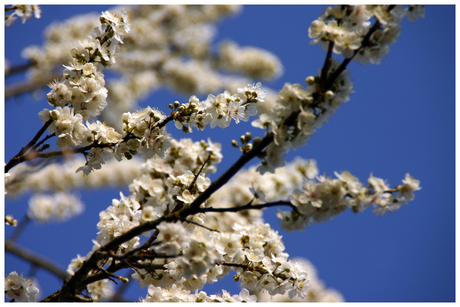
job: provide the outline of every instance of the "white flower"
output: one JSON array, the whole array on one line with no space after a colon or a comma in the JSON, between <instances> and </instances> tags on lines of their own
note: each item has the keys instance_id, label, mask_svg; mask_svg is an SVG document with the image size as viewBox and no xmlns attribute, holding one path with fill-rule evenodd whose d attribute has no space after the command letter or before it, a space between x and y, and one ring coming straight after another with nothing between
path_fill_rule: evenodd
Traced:
<instances>
[{"instance_id":1,"label":"white flower","mask_svg":"<svg viewBox=\"0 0 460 307\"><path fill-rule=\"evenodd\" d=\"M400 202L405 203L414 199L414 192L421 189L420 185L420 181L415 179L408 174L406 174L405 178L403 181L403 185L398 186L398 193L396 197Z\"/></svg>"},{"instance_id":2,"label":"white flower","mask_svg":"<svg viewBox=\"0 0 460 307\"><path fill-rule=\"evenodd\" d=\"M33 283L30 279L24 278L22 273L19 277L18 272L12 271L14 272L9 273L5 280L5 294L7 298L16 300L18 302L35 302L37 298L37 294L39 293L39 288L35 287Z\"/></svg>"},{"instance_id":3,"label":"white flower","mask_svg":"<svg viewBox=\"0 0 460 307\"><path fill-rule=\"evenodd\" d=\"M245 106L241 105L242 104L238 101L231 101L228 105L228 115L229 117L234 119L237 124L242 120L243 121L247 121L249 118L249 116L245 114Z\"/></svg>"},{"instance_id":4,"label":"white flower","mask_svg":"<svg viewBox=\"0 0 460 307\"><path fill-rule=\"evenodd\" d=\"M313 21L309 28L308 33L309 31L309 37L313 39L310 43L310 44L314 44L318 43L323 40L327 33L326 28L326 24L321 20L317 20Z\"/></svg>"},{"instance_id":5,"label":"white flower","mask_svg":"<svg viewBox=\"0 0 460 307\"><path fill-rule=\"evenodd\" d=\"M32 15L32 13L34 13L34 17L38 19L41 17L41 8L37 5L15 5L12 7L8 9L15 9L15 10L12 14L8 15L5 14L5 19L6 17L5 24L6 26L10 26L17 18L16 16L21 17L22 19L22 23L24 24L28 18L29 19Z\"/></svg>"},{"instance_id":6,"label":"white flower","mask_svg":"<svg viewBox=\"0 0 460 307\"><path fill-rule=\"evenodd\" d=\"M272 53L265 50L253 47L241 47L232 42L225 42L220 46L219 63L226 71L235 72L240 72L254 79L262 79L269 80L278 77L283 71L283 67L281 62L277 56Z\"/></svg>"},{"instance_id":7,"label":"white flower","mask_svg":"<svg viewBox=\"0 0 460 307\"><path fill-rule=\"evenodd\" d=\"M91 298L95 301L101 300L101 299L109 297L114 293L114 288L113 284L110 280L106 279L102 279L102 280L97 281L87 285L88 292L91 294Z\"/></svg>"},{"instance_id":8,"label":"white flower","mask_svg":"<svg viewBox=\"0 0 460 307\"><path fill-rule=\"evenodd\" d=\"M215 250L211 241L201 233L199 234L194 233L187 248L184 252L183 256L176 259L176 263L180 266L183 271L184 276L187 280L194 274L198 277L203 274L208 270L212 268L219 259L219 254Z\"/></svg>"},{"instance_id":9,"label":"white flower","mask_svg":"<svg viewBox=\"0 0 460 307\"><path fill-rule=\"evenodd\" d=\"M357 33L353 32L345 32L338 36L337 37L335 41L334 48L334 52L339 54L341 53L343 54L345 58L350 58L354 55L354 51L361 47L362 40L361 36L357 35Z\"/></svg>"},{"instance_id":10,"label":"white flower","mask_svg":"<svg viewBox=\"0 0 460 307\"><path fill-rule=\"evenodd\" d=\"M102 148L92 147L91 152L87 155L89 158L85 164L85 166L79 167L76 171L77 173L81 171L86 175L90 174L94 169L101 169L102 165L106 163L113 154L113 153L110 149L106 148Z\"/></svg>"},{"instance_id":11,"label":"white flower","mask_svg":"<svg viewBox=\"0 0 460 307\"><path fill-rule=\"evenodd\" d=\"M98 143L105 143L103 144L112 143L116 143L120 141L121 141L121 134L120 134L113 128L108 126L104 123L99 122L101 121L97 121L92 123L87 123L87 128L91 131L94 136L94 140L98 141Z\"/></svg>"},{"instance_id":12,"label":"white flower","mask_svg":"<svg viewBox=\"0 0 460 307\"><path fill-rule=\"evenodd\" d=\"M316 120L315 115L311 112L302 110L299 114L297 118L297 126L300 131L305 135L310 135L314 133L315 132L314 125L315 127Z\"/></svg>"},{"instance_id":13,"label":"white flower","mask_svg":"<svg viewBox=\"0 0 460 307\"><path fill-rule=\"evenodd\" d=\"M179 255L180 251L188 245L190 237L190 234L188 233L180 222L172 223L168 223L162 222L157 228L160 232L158 238L159 246L154 248L157 252L164 253L167 255Z\"/></svg>"},{"instance_id":14,"label":"white flower","mask_svg":"<svg viewBox=\"0 0 460 307\"><path fill-rule=\"evenodd\" d=\"M373 188L376 194L379 195L385 192L386 191L390 190L389 186L387 184L383 179L375 177L371 174L368 180L368 182L371 188Z\"/></svg>"},{"instance_id":15,"label":"white flower","mask_svg":"<svg viewBox=\"0 0 460 307\"><path fill-rule=\"evenodd\" d=\"M114 33L114 37L119 43L123 43L123 35L129 32L131 27L131 26L129 22L129 18L125 10L123 9L121 13L113 13L109 11L102 12L102 17L101 15L102 22L110 24Z\"/></svg>"},{"instance_id":16,"label":"white flower","mask_svg":"<svg viewBox=\"0 0 460 307\"><path fill-rule=\"evenodd\" d=\"M216 248L221 254L226 256L226 259L232 260L234 256L242 251L243 247L241 243L241 237L239 234L235 233L223 232L221 232L215 236L218 243L216 247Z\"/></svg>"},{"instance_id":17,"label":"white flower","mask_svg":"<svg viewBox=\"0 0 460 307\"><path fill-rule=\"evenodd\" d=\"M150 221L155 219L158 217L156 213L155 208L152 206L146 206L144 205L142 209L142 219L145 221Z\"/></svg>"},{"instance_id":18,"label":"white flower","mask_svg":"<svg viewBox=\"0 0 460 307\"><path fill-rule=\"evenodd\" d=\"M211 156L211 160L217 163L220 163L223 157L222 153L221 152L221 144L216 142L212 142L210 138L209 137L207 141L207 145L206 152L208 152Z\"/></svg>"},{"instance_id":19,"label":"white flower","mask_svg":"<svg viewBox=\"0 0 460 307\"><path fill-rule=\"evenodd\" d=\"M276 115L273 113L269 114L265 113L261 113L263 114L260 114L259 119L253 120L251 124L254 128L255 127L263 129L270 129L268 128L273 127L276 125L275 121Z\"/></svg>"},{"instance_id":20,"label":"white flower","mask_svg":"<svg viewBox=\"0 0 460 307\"><path fill-rule=\"evenodd\" d=\"M347 171L343 171L342 173L334 172L334 173L338 179L345 183L347 188L348 192L355 194L359 193L360 189L361 189L362 185L358 179L358 178L354 176L350 173Z\"/></svg>"},{"instance_id":21,"label":"white flower","mask_svg":"<svg viewBox=\"0 0 460 307\"><path fill-rule=\"evenodd\" d=\"M177 199L187 204L189 204L193 202L195 200L196 196L197 195L191 194L191 193L188 189L184 189L186 190L183 190L182 194L181 194L177 196Z\"/></svg>"},{"instance_id":22,"label":"white flower","mask_svg":"<svg viewBox=\"0 0 460 307\"><path fill-rule=\"evenodd\" d=\"M264 203L266 202L265 196L264 192L260 186L258 186L256 190L256 188L254 188L254 183L251 184L253 185L249 188L250 192L254 195L254 198L259 200Z\"/></svg>"},{"instance_id":23,"label":"white flower","mask_svg":"<svg viewBox=\"0 0 460 307\"><path fill-rule=\"evenodd\" d=\"M67 273L71 275L74 275L75 272L81 268L83 264L86 259L86 257L83 257L79 254L77 254L77 257L71 260L70 264L69 264L67 269Z\"/></svg>"},{"instance_id":24,"label":"white flower","mask_svg":"<svg viewBox=\"0 0 460 307\"><path fill-rule=\"evenodd\" d=\"M248 102L264 102L264 98L265 98L267 93L266 92L261 90L262 85L259 81L257 84L249 84L243 88L239 88L237 89L238 93L245 95L247 98Z\"/></svg>"},{"instance_id":25,"label":"white flower","mask_svg":"<svg viewBox=\"0 0 460 307\"><path fill-rule=\"evenodd\" d=\"M234 301L236 302L253 303L257 302L257 296L255 295L251 295L249 291L245 288L243 288L240 293L239 295L233 295Z\"/></svg>"}]
</instances>

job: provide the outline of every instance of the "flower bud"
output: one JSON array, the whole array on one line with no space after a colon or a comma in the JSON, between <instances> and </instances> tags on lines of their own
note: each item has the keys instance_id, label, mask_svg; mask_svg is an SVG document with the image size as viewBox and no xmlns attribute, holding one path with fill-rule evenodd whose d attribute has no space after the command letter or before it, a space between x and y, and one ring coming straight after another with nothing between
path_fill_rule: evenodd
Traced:
<instances>
[{"instance_id":1,"label":"flower bud","mask_svg":"<svg viewBox=\"0 0 460 307\"><path fill-rule=\"evenodd\" d=\"M239 143L235 140L232 140L231 145L234 147L239 147L238 144Z\"/></svg>"},{"instance_id":2,"label":"flower bud","mask_svg":"<svg viewBox=\"0 0 460 307\"><path fill-rule=\"evenodd\" d=\"M248 142L252 139L252 134L250 132L246 132L245 137L245 141Z\"/></svg>"},{"instance_id":3,"label":"flower bud","mask_svg":"<svg viewBox=\"0 0 460 307\"><path fill-rule=\"evenodd\" d=\"M308 76L310 77L307 77L305 81L307 85L311 85L310 86L314 85L315 81L315 78L312 76Z\"/></svg>"},{"instance_id":4,"label":"flower bud","mask_svg":"<svg viewBox=\"0 0 460 307\"><path fill-rule=\"evenodd\" d=\"M59 112L55 110L51 110L49 115L52 120L55 121L59 118Z\"/></svg>"},{"instance_id":5,"label":"flower bud","mask_svg":"<svg viewBox=\"0 0 460 307\"><path fill-rule=\"evenodd\" d=\"M326 90L325 97L327 99L332 99L334 96L335 95L333 91L329 90L327 92Z\"/></svg>"}]
</instances>

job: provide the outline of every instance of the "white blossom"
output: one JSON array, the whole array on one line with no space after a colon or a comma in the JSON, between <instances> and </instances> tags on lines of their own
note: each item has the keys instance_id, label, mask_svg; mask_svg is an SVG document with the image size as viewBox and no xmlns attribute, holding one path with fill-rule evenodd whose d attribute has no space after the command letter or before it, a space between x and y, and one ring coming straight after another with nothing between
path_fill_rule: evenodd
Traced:
<instances>
[{"instance_id":1,"label":"white blossom","mask_svg":"<svg viewBox=\"0 0 460 307\"><path fill-rule=\"evenodd\" d=\"M24 278L22 273L19 277L18 272L12 271L14 272L9 273L5 280L5 294L7 298L14 300L18 302L34 302L36 301L39 290L30 279Z\"/></svg>"}]
</instances>

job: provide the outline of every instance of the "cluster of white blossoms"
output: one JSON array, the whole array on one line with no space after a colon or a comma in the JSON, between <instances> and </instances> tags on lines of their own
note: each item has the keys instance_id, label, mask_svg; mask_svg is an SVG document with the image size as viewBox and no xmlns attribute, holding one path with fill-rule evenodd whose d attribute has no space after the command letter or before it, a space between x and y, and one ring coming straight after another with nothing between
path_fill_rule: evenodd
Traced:
<instances>
[{"instance_id":1,"label":"cluster of white blossoms","mask_svg":"<svg viewBox=\"0 0 460 307\"><path fill-rule=\"evenodd\" d=\"M124 34L129 31L129 23L127 15L123 12L119 15L114 15L107 11L102 14L101 19L102 27L96 27L86 40L80 42L82 49L73 48L71 53L73 59L69 66L65 66L64 75L62 79L50 84L51 91L47 95L48 103L56 108L52 110L46 109L39 113L39 117L46 123L50 121L49 132L58 136L57 144L62 150L78 146L84 146L98 141L93 132L96 125L103 126L102 124L85 125L83 121L98 115L106 106L107 91L102 69L115 62L115 54L118 50ZM106 128L104 132L113 138L116 136L116 132Z\"/></svg>"},{"instance_id":2,"label":"cluster of white blossoms","mask_svg":"<svg viewBox=\"0 0 460 307\"><path fill-rule=\"evenodd\" d=\"M40 19L41 15L41 10L39 6L40 5L12 5L12 7L5 7L5 25L10 27L19 16L22 20L23 25L27 20L31 18L33 13L35 18ZM14 10L14 12L8 15L6 13L11 10Z\"/></svg>"},{"instance_id":3,"label":"cluster of white blossoms","mask_svg":"<svg viewBox=\"0 0 460 307\"><path fill-rule=\"evenodd\" d=\"M321 127L324 122L328 121L329 117L335 113L336 109L340 107L342 103L348 101L353 90L353 84L350 78L350 72L346 69L336 78L330 88L334 90L323 91L321 88L321 82L322 68L317 76L311 76L306 78L306 88L299 84L294 84L286 83L278 94L276 102L276 107L269 113L263 113L259 115L259 119L252 122L253 127L264 129L269 133L273 134L274 140L267 148L265 152L265 156L259 168L260 173L271 172L285 164L284 155L288 152L306 144L307 140L315 133L316 129ZM339 62L333 61L330 68L326 76L332 76L339 66Z\"/></svg>"},{"instance_id":4,"label":"cluster of white blossoms","mask_svg":"<svg viewBox=\"0 0 460 307\"><path fill-rule=\"evenodd\" d=\"M121 195L120 200L113 200L112 205L100 214L100 220L98 224L99 234L97 240L99 244L104 245L115 237L142 223L156 219L173 210L177 205L182 206L190 203L209 186L210 180L205 175L215 171L215 165L220 162L222 158L220 145L209 141L193 142L189 139L182 139L178 141L171 139L171 145L163 159L149 159L141 167L141 171L129 186L131 195L127 196ZM135 238L124 246L123 250L131 250L137 247L140 238Z\"/></svg>"},{"instance_id":5,"label":"cluster of white blossoms","mask_svg":"<svg viewBox=\"0 0 460 307\"><path fill-rule=\"evenodd\" d=\"M32 280L27 278L24 278L22 273L19 277L18 272L12 271L14 272L9 273L5 280L5 293L6 297L12 300L19 302L34 302L36 301L39 290L34 284Z\"/></svg>"},{"instance_id":6,"label":"cluster of white blossoms","mask_svg":"<svg viewBox=\"0 0 460 307\"><path fill-rule=\"evenodd\" d=\"M356 213L364 210L370 206L374 206L374 211L376 215L383 215L388 212L392 212L397 210L403 205L414 199L414 192L421 189L419 181L407 174L402 184L394 188L390 188L383 179L375 177L371 174L368 180L368 187L364 186L358 179L347 171L339 173L335 172L337 179L333 179L329 177L319 176L314 180L305 180L302 188L295 190L290 199L291 203L296 207L296 211L279 211L278 216L281 220L283 229L291 231L295 229L300 230L309 226L311 222L320 223L331 218L349 208Z\"/></svg>"},{"instance_id":7,"label":"cluster of white blossoms","mask_svg":"<svg viewBox=\"0 0 460 307\"><path fill-rule=\"evenodd\" d=\"M21 51L21 56L33 64L27 72L27 77L36 82L43 81L55 78L56 67L62 67L62 64L67 63L73 59L69 51L73 49L76 45L79 45L79 41L84 40L87 36L96 27L100 25L100 13L94 13L83 15L77 15L63 21L55 21L45 28L43 35L46 43L42 46L30 45L25 48ZM46 85L48 81L39 84Z\"/></svg>"},{"instance_id":8,"label":"cluster of white blossoms","mask_svg":"<svg viewBox=\"0 0 460 307\"><path fill-rule=\"evenodd\" d=\"M147 159L156 156L164 158L165 152L170 147L170 135L166 131L166 127L159 127L160 124L166 117L161 111L148 107L135 113L127 112L122 115L123 127L123 142L117 144L115 151L115 156L119 161L124 157L129 159L138 153Z\"/></svg>"},{"instance_id":9,"label":"cluster of white blossoms","mask_svg":"<svg viewBox=\"0 0 460 307\"><path fill-rule=\"evenodd\" d=\"M212 94L208 95L207 100L201 101L195 96L191 96L188 103L182 105L177 102L169 107L175 111L174 119L176 127L186 132L192 132L194 126L202 131L208 123L212 129L217 126L221 128L227 128L233 119L237 124L241 121L247 122L250 117L257 114L257 110L253 104L263 102L266 94L261 88L261 82L254 85L250 84L244 87L237 89L238 94L231 94L227 90L216 96Z\"/></svg>"},{"instance_id":10,"label":"cluster of white blossoms","mask_svg":"<svg viewBox=\"0 0 460 307\"><path fill-rule=\"evenodd\" d=\"M77 170L89 174L95 169L100 169L113 154L119 162L124 158L129 159L139 153L145 158L157 157L164 158L166 150L170 147L171 136L166 130L166 123L170 120L174 120L176 127L186 132L192 132L193 127L203 130L207 124L213 128L217 126L224 128L228 127L232 119L237 123L241 121L248 121L251 116L258 114L254 104L264 101L265 92L261 90L261 82L254 85L248 85L242 88L238 88L238 94L232 95L227 91L217 96L210 94L206 100L201 101L195 96L191 96L188 103L182 104L176 102L169 107L173 110L171 117L166 117L161 111L148 107L134 113L128 112L124 113L122 117L123 124L121 133L99 121L84 125L80 114L73 115L73 109L67 106L63 108L59 107L52 111L46 110L39 113L45 123L52 118L53 122L49 128L50 132L59 135L58 144L62 148L73 147L77 145L88 146L90 152L86 154L87 158L85 165Z\"/></svg>"},{"instance_id":11,"label":"cluster of white blossoms","mask_svg":"<svg viewBox=\"0 0 460 307\"><path fill-rule=\"evenodd\" d=\"M145 300L174 300L166 290L161 298L156 295L157 287L169 289L176 284L184 300L195 299L186 291L198 291L207 283L214 282L230 273L232 267L238 274L234 277L245 282L243 287L268 291L272 295L279 293L290 293L291 298L295 295L305 298L307 283L306 273L302 265L288 260L280 236L266 224L257 223L247 224L248 220L243 219L229 227L227 215L214 216L212 226L216 225L219 233L198 226L195 224L207 225L207 216L214 213L201 213L188 218L189 222L163 223L157 227L159 234L151 249L157 257L153 261L147 258L136 265L132 277L140 282L141 287L149 286L149 295ZM176 209L177 205L187 205L209 185L209 179L204 175L215 170L215 164L221 161L220 147L210 141L193 142L187 138L179 141L173 141L163 160L149 159L142 167L141 172L130 186L131 195L127 197L122 194L120 200L114 200L111 206L100 214L99 231L95 248L109 242L114 238L141 224L158 218ZM284 188L281 183L275 184L276 176L272 175L273 185L287 190L280 194L285 195L295 187L300 187L303 176L316 176L317 170L315 161L295 161L289 170L281 170L294 176L290 189L286 180ZM121 256L139 247L141 240L138 236L121 245L116 253ZM73 260L69 268L73 273L91 254L84 257L80 256ZM231 299L228 294L223 297L212 296L211 300L222 300L227 301ZM273 198L277 192L274 190L266 194ZM160 255L177 256L172 258L165 258ZM195 188L189 189L193 182ZM282 282L282 286L275 285ZM211 200L210 204L217 202Z\"/></svg>"},{"instance_id":12,"label":"cluster of white blossoms","mask_svg":"<svg viewBox=\"0 0 460 307\"><path fill-rule=\"evenodd\" d=\"M316 267L312 263L306 259L302 258L294 258L293 260L301 263L303 267L305 267L308 273L308 289L305 300L299 297L290 298L288 294L271 296L266 292L255 293L257 297L257 301L262 302L344 302L345 300L342 294L336 290L332 288L327 288L324 282L318 276Z\"/></svg>"},{"instance_id":13,"label":"cluster of white blossoms","mask_svg":"<svg viewBox=\"0 0 460 307\"><path fill-rule=\"evenodd\" d=\"M379 64L384 57L389 51L389 46L397 40L400 34L401 28L401 22L403 17L407 15L410 21L416 21L418 17L424 17L424 6L417 6L411 5L407 7L396 5L358 5L354 6L342 5L332 7L328 7L325 13L312 23L309 29L309 37L312 39L311 44L320 44L326 51L331 41L333 44L333 52L337 54L342 54L346 58L351 58L364 64ZM379 22L372 26L371 19L374 18Z\"/></svg>"},{"instance_id":14,"label":"cluster of white blossoms","mask_svg":"<svg viewBox=\"0 0 460 307\"><path fill-rule=\"evenodd\" d=\"M192 6L182 5L144 5L140 6L128 6L124 8L130 17L131 31L123 39L124 44L117 56L117 65L112 67L120 77L107 80L106 87L110 93L107 102L112 107L103 109L100 120L120 131L121 125L119 118L125 112L136 108L140 99L153 92L162 88L171 88L186 95L201 95L222 92L226 89L231 91L262 78L266 80L279 76L283 69L281 62L274 54L266 50L249 47L241 47L230 49L213 45L217 22L230 15L235 14L242 8L237 5L196 5ZM54 78L55 68L69 61L69 50L98 24L100 16L91 13L77 16L61 22L55 22L45 30L45 43L41 46L29 46L22 52L22 56L30 61L31 65L27 71L32 83L37 86L44 85ZM119 11L120 7L113 10Z\"/></svg>"},{"instance_id":15,"label":"cluster of white blossoms","mask_svg":"<svg viewBox=\"0 0 460 307\"><path fill-rule=\"evenodd\" d=\"M147 161L122 178L131 178L128 197L123 194L99 214L98 233L92 250L85 256L76 255L66 271L72 276L63 288L61 294L76 280L79 289L85 285L92 300L100 300L113 294L112 278L127 281L113 273L127 267L134 270L130 277L149 290L144 302L251 302L279 297L307 301L342 301L340 294L327 290L317 278L312 265L305 261L289 259L280 234L263 221L261 209L276 206L289 206L291 211L278 211L282 228L290 231L303 229L313 222L320 223L349 208L356 213L373 205L377 215L396 210L413 199L420 183L408 174L401 185L391 189L383 180L370 175L367 188L348 172L335 173L337 179L320 176L315 160L298 159L286 165L284 154L305 144L310 137L351 96L353 85L345 65L330 58L331 51L366 62L377 62L398 35L400 18L405 14L399 6L340 6L330 9L310 27L310 35L315 43L327 44L328 54L326 64L316 75L306 78L306 86L286 83L271 106L256 107L268 96L260 82L237 88L235 95L228 90L201 100L194 95L185 103L173 102L169 116L150 106L135 112L128 112L119 106L122 122L116 129L101 121L82 122L100 114L107 104L107 90L102 70L115 62L115 55L131 27L127 14L104 12L101 17L102 27L96 27L91 35L80 43L84 50L72 49L73 62L64 70L64 77L51 85L48 101L55 109L42 111L39 115L48 127L50 133L58 136L57 145L67 153L85 153L86 163L77 170L87 175L114 157L117 161L132 160L138 153ZM145 49L157 45L158 53L142 62L143 52L138 50L122 59L123 63L154 65L153 71L140 70L139 74L152 80L134 80L139 89L126 99L134 101L160 80L186 93L197 89L207 91L226 83L211 73L200 86L201 76L192 72L215 72L210 63L199 59L211 57L211 61L220 68L262 78L270 78L282 72L277 58L258 49L242 48L230 43L223 45L219 54L211 56L209 44L214 34L213 27L206 24L233 10L226 6L193 7L169 6L165 8L128 9L137 16L146 15L134 24L135 34L126 42ZM264 142L247 134L242 137L245 153L258 144L269 144L258 153L263 164L230 176L231 180L223 175L212 185L208 176L222 160L221 145L210 140L195 142L189 139L174 140L166 130L166 124L173 120L176 127L186 133L211 127L228 128L232 120L238 123L258 114L259 118L251 125L265 130ZM79 199L63 192L51 197L39 195L31 199L28 215L36 220L64 219L83 210ZM233 296L223 289L222 294L208 296L202 289L230 274L234 270L234 280L241 284L242 292ZM13 272L9 286L21 300L33 300L38 290ZM64 191L73 186L88 184L69 179L69 183L44 183L37 189L57 188ZM13 191L24 189L17 183L28 170L20 170L7 176ZM406 10L412 20L423 15L423 10L413 7ZM50 166L42 171L51 177L57 169ZM371 29L369 21L373 16L377 21ZM117 99L123 100L123 91L119 90ZM65 180L65 173L53 180ZM84 284L88 276L95 282ZM191 57L186 60L179 55Z\"/></svg>"},{"instance_id":16,"label":"cluster of white blossoms","mask_svg":"<svg viewBox=\"0 0 460 307\"><path fill-rule=\"evenodd\" d=\"M232 296L229 292L223 289L221 294L214 294L209 296L203 291L196 291L192 293L188 290L179 289L174 283L170 289L165 289L151 285L148 288L148 295L142 302L215 302L224 302L229 303L233 302L238 303L253 303L257 301L257 297L255 295L251 295L247 289L242 289L240 293Z\"/></svg>"},{"instance_id":17,"label":"cluster of white blossoms","mask_svg":"<svg viewBox=\"0 0 460 307\"><path fill-rule=\"evenodd\" d=\"M59 192L52 195L40 194L34 194L29 201L29 208L27 214L30 219L35 220L39 222L44 223L54 220L59 222L63 222L68 220L83 213L85 207L78 196L74 194L62 192Z\"/></svg>"},{"instance_id":18,"label":"cluster of white blossoms","mask_svg":"<svg viewBox=\"0 0 460 307\"><path fill-rule=\"evenodd\" d=\"M213 283L230 273L231 267L235 271L234 280L241 282L241 287L249 290L254 293L264 291L271 295L288 293L291 298L295 296L305 299L308 281L306 270L302 263L288 260L288 254L284 253L284 246L278 233L270 228L269 224L258 223L250 225L235 224L232 232L216 232L196 226L192 231L186 229L183 222L163 223L156 228L160 231L157 244L151 248L158 253L157 259L140 261L132 277L140 282L141 287L149 285L149 295L154 296L152 292L158 288L169 289L175 286L181 291L198 291L207 283ZM157 296L156 300L170 300L169 293L165 291L166 298ZM162 259L162 254L177 257Z\"/></svg>"},{"instance_id":19,"label":"cluster of white blossoms","mask_svg":"<svg viewBox=\"0 0 460 307\"><path fill-rule=\"evenodd\" d=\"M224 248L223 252L226 261L234 265L233 269L237 272L233 279L241 282L241 286L255 293L265 291L272 295L283 294L288 293L290 298L297 296L303 299L306 298L308 279L308 275L305 267L299 262L288 260L288 254L284 252L285 247L278 232L273 230L269 224L258 224L247 225L235 224L232 236L225 236L225 233L220 233L220 241Z\"/></svg>"}]
</instances>

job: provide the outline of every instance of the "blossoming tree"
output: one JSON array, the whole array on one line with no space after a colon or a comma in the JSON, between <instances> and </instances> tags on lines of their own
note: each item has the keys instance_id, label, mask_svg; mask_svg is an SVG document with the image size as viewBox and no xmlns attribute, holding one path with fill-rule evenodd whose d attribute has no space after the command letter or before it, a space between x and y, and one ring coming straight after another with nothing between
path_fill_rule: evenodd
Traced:
<instances>
[{"instance_id":1,"label":"blossoming tree","mask_svg":"<svg viewBox=\"0 0 460 307\"><path fill-rule=\"evenodd\" d=\"M47 295L42 301L82 301L119 300L123 290L114 291L115 284L136 282L147 289L142 300L146 302L187 302L318 301L341 301L340 293L325 287L316 275L314 266L306 260L290 259L278 232L262 219L262 209L277 207L282 229L292 232L328 220L347 209L357 213L371 207L378 216L394 211L414 199L414 192L420 189L419 181L407 174L400 185L391 187L384 180L371 175L365 184L348 171L335 172L335 177L320 175L315 160L298 159L286 163L286 153L305 145L310 138L354 92L348 65L352 61L368 64L379 64L399 35L403 17L413 21L425 14L422 6L342 6L328 7L307 31L312 44L319 44L327 54L317 73L274 90L264 87L259 80L268 80L280 74L283 68L277 57L268 51L227 41L215 52L210 45L217 20L239 9L235 6L151 6L116 8L98 15L79 16L47 28L45 47L28 47L23 53L29 60L30 81L26 86L6 88L6 98L50 84L46 97L51 107L38 113L43 125L19 151L5 163L5 188L9 197L33 189L25 221L18 222L6 209L5 223L18 229L5 242L5 249L62 278L62 287ZM15 242L27 221L65 220L82 213L84 205L71 189L110 185L129 185L129 195L121 195L99 213L98 232L91 251L83 251L70 261L66 272ZM209 129L225 129L230 136L233 125L250 121L254 131L218 141L230 142L242 155L213 182L210 178L224 157L219 143L204 136ZM10 272L4 281L6 298L18 301L35 301L39 290L30 279L7 267ZM166 86L189 96L187 101L170 101L166 109L150 107L132 111L145 93ZM201 289L206 285L230 275L241 284L242 292L209 294ZM6 7L8 25L18 16L25 22L30 16L40 17L40 8L36 6ZM167 129L204 135L202 141L173 138ZM105 74L110 69L117 72L120 78L106 81ZM20 68L6 67L6 76ZM245 168L250 161L258 161L258 166Z\"/></svg>"}]
</instances>

